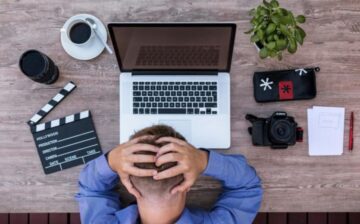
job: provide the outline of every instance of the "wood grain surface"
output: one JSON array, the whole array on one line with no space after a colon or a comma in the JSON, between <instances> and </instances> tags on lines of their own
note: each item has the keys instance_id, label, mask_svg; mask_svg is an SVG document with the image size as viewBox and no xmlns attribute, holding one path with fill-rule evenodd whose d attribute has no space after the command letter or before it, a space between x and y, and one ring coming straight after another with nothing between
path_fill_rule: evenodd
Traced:
<instances>
[{"instance_id":1,"label":"wood grain surface","mask_svg":"<svg viewBox=\"0 0 360 224\"><path fill-rule=\"evenodd\" d=\"M191 1L162 0L152 1L112 0L95 1L87 0L0 0L0 212L78 212L78 207L73 195L77 192L77 179L82 166L49 175L44 175L36 149L26 121L66 83L72 79L79 87L47 117L45 121L60 117L87 109L91 110L104 153L119 143L119 93L118 89L119 71L114 55L103 52L98 58L88 61L75 60L65 53L60 42L60 29L66 20L73 15L80 13L90 13L101 19L104 23L117 22L151 21L156 22L191 22L224 21L234 22L238 25L231 74L231 89L232 147L223 153L243 154L256 169L262 179L265 192L261 212L351 212L360 211L360 126L360 122L355 122L355 148L351 153L346 150L349 130L349 111L355 111L355 117L360 116L360 2L356 0L320 0L280 1L285 7L291 8L297 14L304 13L307 17L307 23L302 26L308 34L304 44L295 55L285 55L284 61L268 60L260 60L254 47L249 41L249 37L243 33L249 28L249 17L247 12L260 1L232 0L212 1L207 0ZM318 95L315 100L259 104L253 99L252 76L254 71L294 68L320 66L322 71L317 74ZM314 105L346 107L346 115L344 155L335 157L308 157L306 109ZM274 110L284 110L296 118L299 124L305 128L305 141L287 150L274 150L252 147L246 128L250 125L244 119L245 113L254 113L260 116L270 116ZM49 86L36 83L25 77L18 68L18 60L21 53L31 48L39 49L53 59L60 69L61 77L55 84ZM190 193L189 204L210 208L220 191L219 183L209 178L200 178ZM121 196L130 200L129 195L122 191ZM334 221L340 217L328 217Z\"/></svg>"}]
</instances>

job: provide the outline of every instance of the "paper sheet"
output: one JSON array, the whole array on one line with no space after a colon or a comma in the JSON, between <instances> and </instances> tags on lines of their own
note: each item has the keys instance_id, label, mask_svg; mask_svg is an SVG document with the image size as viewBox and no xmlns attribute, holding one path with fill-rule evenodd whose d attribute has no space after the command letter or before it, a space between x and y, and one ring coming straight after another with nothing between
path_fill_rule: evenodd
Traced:
<instances>
[{"instance_id":1,"label":"paper sheet","mask_svg":"<svg viewBox=\"0 0 360 224\"><path fill-rule=\"evenodd\" d=\"M308 120L308 131L309 153L310 156L337 155L341 155L343 152L344 126L345 116L345 108L335 107L321 107L315 106L307 110Z\"/></svg>"}]
</instances>

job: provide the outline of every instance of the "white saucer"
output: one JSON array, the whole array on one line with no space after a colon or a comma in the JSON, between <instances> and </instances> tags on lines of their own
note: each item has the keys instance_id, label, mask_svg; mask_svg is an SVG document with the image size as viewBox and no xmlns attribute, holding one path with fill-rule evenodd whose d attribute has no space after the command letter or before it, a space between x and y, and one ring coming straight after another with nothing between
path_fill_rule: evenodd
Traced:
<instances>
[{"instance_id":1,"label":"white saucer","mask_svg":"<svg viewBox=\"0 0 360 224\"><path fill-rule=\"evenodd\" d=\"M60 31L61 37L61 43L65 51L71 56L76 59L83 60L89 60L99 56L104 49L105 48L101 41L97 38L95 33L91 38L85 45L78 46L72 43L69 39L66 33L67 27L75 20L88 18L92 18L95 22L97 26L96 30L101 38L106 42L107 40L107 31L103 23L99 19L92 15L88 14L79 14L74 16L73 16L67 20L61 30L65 30L66 32Z\"/></svg>"}]
</instances>

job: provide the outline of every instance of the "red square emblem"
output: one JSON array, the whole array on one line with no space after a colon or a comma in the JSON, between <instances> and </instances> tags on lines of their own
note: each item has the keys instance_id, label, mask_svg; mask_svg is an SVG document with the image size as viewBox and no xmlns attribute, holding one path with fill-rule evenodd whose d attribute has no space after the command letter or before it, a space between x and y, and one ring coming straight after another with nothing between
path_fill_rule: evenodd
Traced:
<instances>
[{"instance_id":1,"label":"red square emblem","mask_svg":"<svg viewBox=\"0 0 360 224\"><path fill-rule=\"evenodd\" d=\"M293 82L291 81L281 81L278 86L279 96L280 100L287 100L292 99L294 98L293 89Z\"/></svg>"}]
</instances>

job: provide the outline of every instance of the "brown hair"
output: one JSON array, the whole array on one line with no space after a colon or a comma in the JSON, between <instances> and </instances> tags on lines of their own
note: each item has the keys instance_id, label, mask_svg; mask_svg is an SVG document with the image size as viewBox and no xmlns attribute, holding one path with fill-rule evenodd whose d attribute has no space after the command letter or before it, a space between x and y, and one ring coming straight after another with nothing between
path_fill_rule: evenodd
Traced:
<instances>
[{"instance_id":1,"label":"brown hair","mask_svg":"<svg viewBox=\"0 0 360 224\"><path fill-rule=\"evenodd\" d=\"M153 177L142 177L130 176L131 181L137 190L141 193L143 197L158 197L171 190L174 187L182 182L184 178L182 174L174 177L169 178L160 180L154 180ZM175 131L172 127L164 125L155 125L150 127L143 129L133 134L130 138L131 139L147 135L153 136L153 138L146 139L141 141L140 143L150 144L155 146L160 147L168 143L157 143L156 140L162 137L173 137L182 140L187 141L182 135ZM155 169L159 172L163 171L177 165L176 161L163 164L159 167L156 166L155 163L135 163L134 166L144 169ZM155 155L155 152L145 151L141 151L137 154L142 154Z\"/></svg>"}]
</instances>

